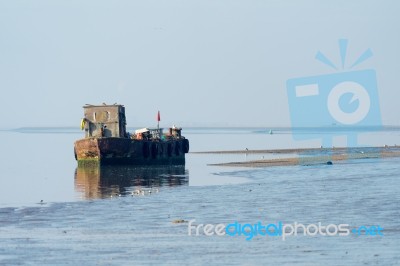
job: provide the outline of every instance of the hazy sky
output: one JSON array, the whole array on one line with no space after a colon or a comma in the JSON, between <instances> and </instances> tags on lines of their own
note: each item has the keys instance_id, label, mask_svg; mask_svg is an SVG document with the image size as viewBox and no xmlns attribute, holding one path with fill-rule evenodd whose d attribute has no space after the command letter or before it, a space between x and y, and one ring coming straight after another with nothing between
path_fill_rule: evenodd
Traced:
<instances>
[{"instance_id":1,"label":"hazy sky","mask_svg":"<svg viewBox=\"0 0 400 266\"><path fill-rule=\"evenodd\" d=\"M83 104L120 103L126 106L128 126L155 126L157 109L161 111L161 125L168 126L173 123L183 126L255 126L290 125L286 83L289 78L337 73L314 58L320 50L336 64L341 64L337 39L348 38L348 62L353 61L369 47L375 55L352 70L376 69L383 124L400 125L400 91L398 87L400 72L400 1L380 1L230 0L140 0L113 1L89 0L47 0L0 0L0 52L1 128L29 126L79 126Z\"/></svg>"}]
</instances>

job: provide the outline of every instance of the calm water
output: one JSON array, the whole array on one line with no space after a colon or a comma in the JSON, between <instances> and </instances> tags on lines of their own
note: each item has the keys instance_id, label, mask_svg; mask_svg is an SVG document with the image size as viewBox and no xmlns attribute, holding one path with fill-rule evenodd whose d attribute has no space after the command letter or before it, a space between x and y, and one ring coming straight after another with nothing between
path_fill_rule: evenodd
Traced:
<instances>
[{"instance_id":1,"label":"calm water","mask_svg":"<svg viewBox=\"0 0 400 266\"><path fill-rule=\"evenodd\" d=\"M213 163L269 158L286 157L281 154L232 155L188 154L186 167L148 168L110 167L87 169L77 168L73 155L73 141L81 137L81 132L75 129L64 128L26 129L1 131L0 154L1 175L0 198L0 263L7 264L87 265L194 264L247 264L348 265L400 265L400 202L399 159L367 159L335 165L303 166L248 169L206 166ZM186 221L196 219L195 224L242 223L276 223L337 224L346 223L351 227L381 225L384 236L351 235L347 236L293 236L284 241L280 237L257 236L247 242L244 236L206 236L203 232L198 236L188 236L188 223L172 223L181 219ZM183 132L190 139L191 151L250 149L269 149L312 146L319 147L320 141L294 142L288 129L275 129L271 136L266 129L243 128L237 129L188 129ZM370 133L357 130L362 143L373 146L400 144L399 129L390 128L383 131ZM140 196L130 194L138 188L153 192ZM312 129L316 136L327 133L326 129Z\"/></svg>"}]
</instances>

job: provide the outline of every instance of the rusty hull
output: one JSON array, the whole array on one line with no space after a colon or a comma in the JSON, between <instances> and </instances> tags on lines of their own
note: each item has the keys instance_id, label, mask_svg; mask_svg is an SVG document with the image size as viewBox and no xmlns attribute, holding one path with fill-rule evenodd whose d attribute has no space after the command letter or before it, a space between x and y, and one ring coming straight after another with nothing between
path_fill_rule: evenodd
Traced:
<instances>
[{"instance_id":1,"label":"rusty hull","mask_svg":"<svg viewBox=\"0 0 400 266\"><path fill-rule=\"evenodd\" d=\"M103 138L87 138L79 140L74 143L74 147L75 157L79 165L94 163L98 163L102 165L127 164L130 165L185 165L185 153L187 153L189 149L189 141L186 139L177 139L165 141L143 140L136 140L127 138L109 137Z\"/></svg>"}]
</instances>

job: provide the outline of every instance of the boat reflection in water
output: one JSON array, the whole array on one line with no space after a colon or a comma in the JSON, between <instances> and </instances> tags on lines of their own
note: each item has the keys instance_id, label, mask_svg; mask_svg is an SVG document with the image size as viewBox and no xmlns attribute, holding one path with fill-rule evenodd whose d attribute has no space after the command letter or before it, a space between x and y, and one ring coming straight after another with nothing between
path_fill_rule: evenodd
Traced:
<instances>
[{"instance_id":1,"label":"boat reflection in water","mask_svg":"<svg viewBox=\"0 0 400 266\"><path fill-rule=\"evenodd\" d=\"M152 191L158 192L160 187L167 186L173 186L188 185L189 174L184 165L174 166L158 166L144 167L122 166L107 166L92 165L88 166L77 166L75 173L75 189L77 193L81 194L81 198L90 199L107 198L117 196L122 196Z\"/></svg>"}]
</instances>

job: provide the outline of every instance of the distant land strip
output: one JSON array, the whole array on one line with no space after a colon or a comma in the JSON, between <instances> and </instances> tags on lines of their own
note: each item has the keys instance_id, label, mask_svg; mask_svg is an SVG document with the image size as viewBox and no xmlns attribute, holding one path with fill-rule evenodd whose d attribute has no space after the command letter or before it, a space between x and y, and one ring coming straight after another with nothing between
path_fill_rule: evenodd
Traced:
<instances>
[{"instance_id":1,"label":"distant land strip","mask_svg":"<svg viewBox=\"0 0 400 266\"><path fill-rule=\"evenodd\" d=\"M279 149L257 150L232 150L210 151L205 151L189 152L195 154L261 154L274 153L283 154L300 153L304 153L316 151L322 151L320 152L329 151L339 152L343 151L356 150L370 149L379 150L398 150L400 153L400 146L385 146L383 147L345 147L323 148L301 148L283 149Z\"/></svg>"}]
</instances>

